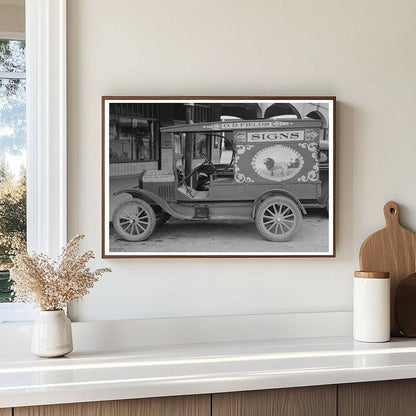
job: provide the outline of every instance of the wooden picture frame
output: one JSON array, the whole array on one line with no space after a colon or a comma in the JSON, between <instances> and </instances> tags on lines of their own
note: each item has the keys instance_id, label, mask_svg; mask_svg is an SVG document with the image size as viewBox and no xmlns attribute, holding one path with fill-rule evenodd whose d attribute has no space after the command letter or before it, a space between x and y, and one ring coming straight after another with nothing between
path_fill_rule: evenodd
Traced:
<instances>
[{"instance_id":1,"label":"wooden picture frame","mask_svg":"<svg viewBox=\"0 0 416 416\"><path fill-rule=\"evenodd\" d=\"M102 96L102 258L191 257L335 257L336 97L330 96Z\"/></svg>"}]
</instances>

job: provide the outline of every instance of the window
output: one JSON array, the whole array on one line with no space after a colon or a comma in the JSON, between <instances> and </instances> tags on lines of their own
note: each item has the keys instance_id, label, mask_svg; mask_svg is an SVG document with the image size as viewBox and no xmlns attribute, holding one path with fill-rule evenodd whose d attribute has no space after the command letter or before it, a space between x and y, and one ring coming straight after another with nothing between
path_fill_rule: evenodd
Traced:
<instances>
[{"instance_id":1,"label":"window","mask_svg":"<svg viewBox=\"0 0 416 416\"><path fill-rule=\"evenodd\" d=\"M208 135L204 134L196 133L195 136L193 151L193 157L198 159L200 158L207 157L208 141Z\"/></svg>"},{"instance_id":2,"label":"window","mask_svg":"<svg viewBox=\"0 0 416 416\"><path fill-rule=\"evenodd\" d=\"M155 128L157 112L157 109L154 104L132 103L118 103L110 105L110 163L139 162L156 160L155 144L156 140L155 136L157 129Z\"/></svg>"},{"instance_id":3,"label":"window","mask_svg":"<svg viewBox=\"0 0 416 416\"><path fill-rule=\"evenodd\" d=\"M131 117L122 117L112 116L110 120L110 163L118 163L155 160L154 141L155 143L154 132L154 121L150 120Z\"/></svg>"},{"instance_id":4,"label":"window","mask_svg":"<svg viewBox=\"0 0 416 416\"><path fill-rule=\"evenodd\" d=\"M12 298L8 269L11 265L10 255L15 247L21 244L26 244L26 72L25 40L15 39L0 39L0 303L10 302Z\"/></svg>"},{"instance_id":5,"label":"window","mask_svg":"<svg viewBox=\"0 0 416 416\"><path fill-rule=\"evenodd\" d=\"M66 73L66 0L48 0L48 2L38 1L25 1L25 27L26 37L21 34L0 33L0 39L11 40L26 40L27 85L24 76L24 71L8 71L4 79L22 79L21 84L26 86L26 99L27 126L26 130L27 166L27 246L29 251L41 252L53 257L57 256L60 249L67 241L67 175L66 132L67 128ZM33 321L34 313L33 305L5 302L0 304L0 323Z\"/></svg>"}]
</instances>

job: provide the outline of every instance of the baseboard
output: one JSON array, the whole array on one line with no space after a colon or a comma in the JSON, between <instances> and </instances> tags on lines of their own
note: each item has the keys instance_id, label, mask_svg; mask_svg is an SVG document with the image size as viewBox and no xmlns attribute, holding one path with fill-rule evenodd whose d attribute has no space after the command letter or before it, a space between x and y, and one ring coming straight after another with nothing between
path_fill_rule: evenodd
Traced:
<instances>
[{"instance_id":1,"label":"baseboard","mask_svg":"<svg viewBox=\"0 0 416 416\"><path fill-rule=\"evenodd\" d=\"M200 343L277 339L341 336L350 336L352 332L352 312L348 311L341 312L327 312L223 316L175 318L132 320L81 322L73 322L74 349L79 351L86 350L100 350L139 347L155 345L166 345ZM0 326L1 352L12 352L19 348L28 349L30 343L31 325Z\"/></svg>"}]
</instances>

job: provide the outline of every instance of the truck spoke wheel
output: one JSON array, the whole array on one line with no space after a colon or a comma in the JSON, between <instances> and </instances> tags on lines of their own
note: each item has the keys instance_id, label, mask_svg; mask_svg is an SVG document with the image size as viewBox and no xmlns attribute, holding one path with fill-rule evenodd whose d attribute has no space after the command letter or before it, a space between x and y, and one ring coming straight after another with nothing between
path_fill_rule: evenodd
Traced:
<instances>
[{"instance_id":1,"label":"truck spoke wheel","mask_svg":"<svg viewBox=\"0 0 416 416\"><path fill-rule=\"evenodd\" d=\"M267 239L271 241L288 241L292 239L299 230L302 219L302 215L300 210L296 203L287 197L279 196L275 196L269 198L262 202L257 211L256 218L256 225L260 233Z\"/></svg>"},{"instance_id":2,"label":"truck spoke wheel","mask_svg":"<svg viewBox=\"0 0 416 416\"><path fill-rule=\"evenodd\" d=\"M148 238L152 233L156 224L156 216L151 206L145 201L138 199L133 199L120 204L115 211L113 217L113 226L118 235L123 239L127 241L142 241Z\"/></svg>"}]
</instances>

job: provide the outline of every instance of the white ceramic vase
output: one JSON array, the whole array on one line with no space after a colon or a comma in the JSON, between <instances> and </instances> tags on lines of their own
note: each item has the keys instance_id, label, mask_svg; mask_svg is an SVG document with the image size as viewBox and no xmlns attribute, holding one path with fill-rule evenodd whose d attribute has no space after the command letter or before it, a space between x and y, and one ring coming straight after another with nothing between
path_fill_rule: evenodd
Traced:
<instances>
[{"instance_id":1,"label":"white ceramic vase","mask_svg":"<svg viewBox=\"0 0 416 416\"><path fill-rule=\"evenodd\" d=\"M40 311L39 318L35 321L33 329L31 348L31 352L36 355L49 358L54 357L60 357L69 353L73 350L71 322L62 309L57 311Z\"/></svg>"}]
</instances>

